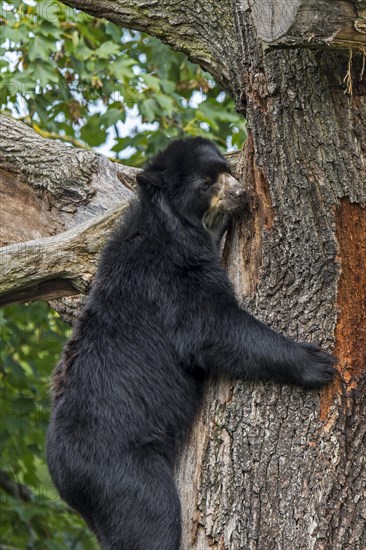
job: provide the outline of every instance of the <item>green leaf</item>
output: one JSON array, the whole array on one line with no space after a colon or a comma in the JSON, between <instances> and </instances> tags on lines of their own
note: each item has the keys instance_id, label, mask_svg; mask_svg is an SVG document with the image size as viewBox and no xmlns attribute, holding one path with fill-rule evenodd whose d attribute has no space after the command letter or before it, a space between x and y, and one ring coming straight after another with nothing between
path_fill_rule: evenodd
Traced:
<instances>
[{"instance_id":1,"label":"green leaf","mask_svg":"<svg viewBox=\"0 0 366 550\"><path fill-rule=\"evenodd\" d=\"M107 137L107 133L106 129L102 127L100 116L96 114L91 116L88 120L86 124L82 127L80 133L81 139L91 145L96 147L104 143Z\"/></svg>"},{"instance_id":2,"label":"green leaf","mask_svg":"<svg viewBox=\"0 0 366 550\"><path fill-rule=\"evenodd\" d=\"M37 61L33 66L33 75L36 81L38 81L41 86L44 86L51 82L52 83L58 82L58 76L55 71L52 65L48 63Z\"/></svg>"},{"instance_id":3,"label":"green leaf","mask_svg":"<svg viewBox=\"0 0 366 550\"><path fill-rule=\"evenodd\" d=\"M94 53L97 58L102 59L108 59L110 56L115 55L119 53L120 49L119 45L111 41L106 41L100 46L96 49Z\"/></svg>"},{"instance_id":4,"label":"green leaf","mask_svg":"<svg viewBox=\"0 0 366 550\"><path fill-rule=\"evenodd\" d=\"M41 59L45 61L49 61L50 50L49 43L45 41L42 37L36 36L31 40L29 50L28 52L29 60L33 62L33 61Z\"/></svg>"},{"instance_id":5,"label":"green leaf","mask_svg":"<svg viewBox=\"0 0 366 550\"><path fill-rule=\"evenodd\" d=\"M50 22L53 22L58 20L60 9L58 3L54 1L50 0L42 0L37 2L36 7L36 13L40 19L44 19Z\"/></svg>"},{"instance_id":6,"label":"green leaf","mask_svg":"<svg viewBox=\"0 0 366 550\"><path fill-rule=\"evenodd\" d=\"M135 61L127 57L121 56L111 62L110 66L110 70L112 75L119 79L126 78L134 78L134 73L132 69L133 65L135 65Z\"/></svg>"},{"instance_id":7,"label":"green leaf","mask_svg":"<svg viewBox=\"0 0 366 550\"><path fill-rule=\"evenodd\" d=\"M107 110L105 114L100 117L100 123L106 127L109 127L113 125L119 121L123 118L123 112L121 113L120 109L113 108L111 108Z\"/></svg>"},{"instance_id":8,"label":"green leaf","mask_svg":"<svg viewBox=\"0 0 366 550\"><path fill-rule=\"evenodd\" d=\"M170 116L173 114L175 105L173 101L169 96L161 94L156 94L155 97L156 100L168 116Z\"/></svg>"},{"instance_id":9,"label":"green leaf","mask_svg":"<svg viewBox=\"0 0 366 550\"><path fill-rule=\"evenodd\" d=\"M150 98L146 100L140 105L140 111L142 115L144 120L148 122L151 122L155 120L157 104L153 98Z\"/></svg>"}]
</instances>

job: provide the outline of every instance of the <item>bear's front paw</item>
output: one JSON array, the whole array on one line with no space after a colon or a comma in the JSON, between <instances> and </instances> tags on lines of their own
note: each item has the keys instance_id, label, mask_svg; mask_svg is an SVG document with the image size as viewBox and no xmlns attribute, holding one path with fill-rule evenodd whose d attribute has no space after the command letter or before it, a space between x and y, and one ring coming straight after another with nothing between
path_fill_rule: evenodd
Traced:
<instances>
[{"instance_id":1,"label":"bear's front paw","mask_svg":"<svg viewBox=\"0 0 366 550\"><path fill-rule=\"evenodd\" d=\"M337 373L337 370L333 367L337 362L336 358L322 349L318 344L310 343L301 343L300 345L305 353L305 357L301 366L300 379L299 383L305 387L318 387L329 383L333 380Z\"/></svg>"}]
</instances>

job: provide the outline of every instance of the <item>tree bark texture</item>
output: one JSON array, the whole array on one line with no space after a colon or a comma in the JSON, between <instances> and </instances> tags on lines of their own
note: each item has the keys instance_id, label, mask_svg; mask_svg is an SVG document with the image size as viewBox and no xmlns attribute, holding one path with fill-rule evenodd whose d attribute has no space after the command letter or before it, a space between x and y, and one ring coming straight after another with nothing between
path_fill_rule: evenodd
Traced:
<instances>
[{"instance_id":1,"label":"tree bark texture","mask_svg":"<svg viewBox=\"0 0 366 550\"><path fill-rule=\"evenodd\" d=\"M15 245L0 249L1 268L0 305L36 299L59 297L51 303L61 314L65 320L71 322L78 312L83 300L74 293L87 290L97 261L94 256L102 245L115 221L114 209L117 204L125 204L133 195L136 169L111 162L102 156L86 150L76 149L56 141L43 138L29 127L4 115L0 115L0 245ZM87 223L87 228L81 227L76 230L76 235L83 235L86 230L88 236L83 243L70 231L59 239L55 237L49 241L43 238L54 236L63 231L70 230L83 223ZM90 217L106 215L102 224ZM108 211L113 218L108 221Z\"/></svg>"},{"instance_id":2,"label":"tree bark texture","mask_svg":"<svg viewBox=\"0 0 366 550\"><path fill-rule=\"evenodd\" d=\"M97 258L109 233L118 223L127 207L127 202L122 202L118 207L98 217L94 217L70 230L51 237L15 244L1 249L0 278L0 306L9 304L43 299L48 300L87 292L94 274Z\"/></svg>"},{"instance_id":3,"label":"tree bark texture","mask_svg":"<svg viewBox=\"0 0 366 550\"><path fill-rule=\"evenodd\" d=\"M237 106L247 115L249 135L243 160L243 175L258 201L253 216L236 227L225 253L225 263L244 306L273 327L298 340L319 341L338 356L342 382L319 393L262 384L222 384L219 389L212 384L208 389L205 403L182 462L179 476L184 502L185 524L193 527L185 530L184 548L249 549L360 550L366 546L365 392L366 334L366 132L365 78L361 56L350 59L349 53L334 49L326 50L265 48L258 42L250 10L235 10L242 63L242 105ZM353 96L346 95L342 84L348 73L354 83Z\"/></svg>"},{"instance_id":4,"label":"tree bark texture","mask_svg":"<svg viewBox=\"0 0 366 550\"><path fill-rule=\"evenodd\" d=\"M237 0L221 2L128 1L68 0L68 4L129 27L148 31L185 52L212 72L233 96L238 110L247 116L249 136L237 167L252 196L253 209L228 233L222 257L243 306L276 329L300 341L317 341L339 356L340 381L322 392L266 384L234 382L208 383L202 409L185 448L177 474L182 502L184 525L183 550L363 550L366 546L365 390L366 344L366 92L364 42L365 1L315 2L292 0L286 3ZM301 30L301 13L309 13L309 7L314 6L313 37L307 43ZM321 35L324 25L315 25L322 14L334 31L328 36ZM272 30L272 36L264 36L263 26ZM348 13L344 27L339 13ZM274 32L282 20L281 37ZM335 40L345 32L348 40ZM262 20L259 7L264 5Z\"/></svg>"},{"instance_id":5,"label":"tree bark texture","mask_svg":"<svg viewBox=\"0 0 366 550\"><path fill-rule=\"evenodd\" d=\"M27 126L0 114L0 215L2 222L0 234L0 243L9 245L0 248L0 306L39 299L65 298L52 304L68 322L78 313L82 300L76 294L87 292L95 272L97 257L111 230L118 224L126 209L129 200L134 197L135 177L138 169L114 163L101 156L88 151L71 148L55 141L43 139ZM225 156L235 174L239 153L233 152Z\"/></svg>"},{"instance_id":6,"label":"tree bark texture","mask_svg":"<svg viewBox=\"0 0 366 550\"><path fill-rule=\"evenodd\" d=\"M50 236L73 227L95 215L101 214L115 207L117 202L121 202L131 199L136 169L111 162L102 156L87 150L73 148L54 140L45 139L27 126L4 115L0 115L0 194L1 246Z\"/></svg>"}]
</instances>

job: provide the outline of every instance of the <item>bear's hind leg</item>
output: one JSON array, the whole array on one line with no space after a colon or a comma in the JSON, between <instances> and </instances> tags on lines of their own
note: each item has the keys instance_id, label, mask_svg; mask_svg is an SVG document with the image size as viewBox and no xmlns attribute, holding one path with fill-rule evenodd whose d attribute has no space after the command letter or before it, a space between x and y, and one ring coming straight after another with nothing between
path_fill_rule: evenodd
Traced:
<instances>
[{"instance_id":1,"label":"bear's hind leg","mask_svg":"<svg viewBox=\"0 0 366 550\"><path fill-rule=\"evenodd\" d=\"M130 459L118 473L110 479L100 509L101 513L93 518L96 532L104 550L179 550L181 535L181 519L179 499L172 472L165 460L158 455L145 457L139 456Z\"/></svg>"}]
</instances>

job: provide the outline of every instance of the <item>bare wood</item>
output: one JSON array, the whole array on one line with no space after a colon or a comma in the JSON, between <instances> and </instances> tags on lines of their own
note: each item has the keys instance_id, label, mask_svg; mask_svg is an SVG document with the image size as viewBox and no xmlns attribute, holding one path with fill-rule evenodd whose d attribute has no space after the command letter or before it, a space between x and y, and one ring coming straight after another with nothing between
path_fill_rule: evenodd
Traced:
<instances>
[{"instance_id":1,"label":"bare wood","mask_svg":"<svg viewBox=\"0 0 366 550\"><path fill-rule=\"evenodd\" d=\"M81 223L91 217L100 214L114 207L116 203L130 199L132 195L136 169L112 162L102 156L87 150L71 147L55 140L45 139L27 125L4 115L0 115L0 215L1 221L0 240L3 245L50 236Z\"/></svg>"},{"instance_id":2,"label":"bare wood","mask_svg":"<svg viewBox=\"0 0 366 550\"><path fill-rule=\"evenodd\" d=\"M302 46L321 46L325 44L341 47L359 48L362 52L366 47L366 4L357 0L350 1L340 0L291 0L287 1L279 0L248 0L243 2L243 8L251 10L257 34L260 39L271 45Z\"/></svg>"},{"instance_id":3,"label":"bare wood","mask_svg":"<svg viewBox=\"0 0 366 550\"><path fill-rule=\"evenodd\" d=\"M0 249L0 307L8 304L41 299L45 300L85 293L94 274L98 255L110 231L117 224L128 205L124 202L113 210L81 224L70 230L55 236L23 243L16 244Z\"/></svg>"}]
</instances>

